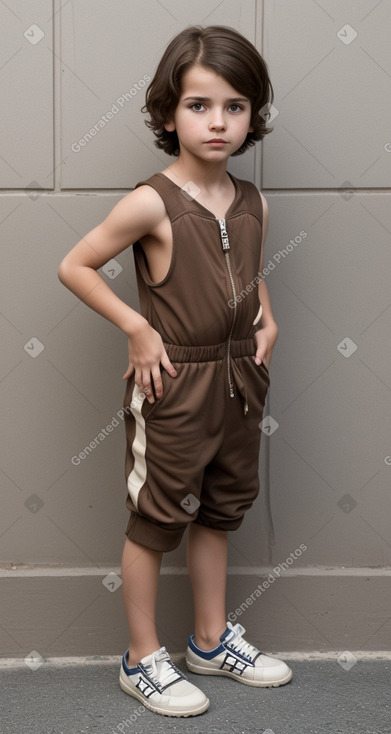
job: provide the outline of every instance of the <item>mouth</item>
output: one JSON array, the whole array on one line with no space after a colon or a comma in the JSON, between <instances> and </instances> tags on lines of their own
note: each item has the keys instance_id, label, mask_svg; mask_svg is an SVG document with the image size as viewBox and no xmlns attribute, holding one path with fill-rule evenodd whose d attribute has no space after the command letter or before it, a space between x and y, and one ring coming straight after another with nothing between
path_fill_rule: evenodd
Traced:
<instances>
[{"instance_id":1,"label":"mouth","mask_svg":"<svg viewBox=\"0 0 391 734\"><path fill-rule=\"evenodd\" d=\"M219 138L214 138L207 141L206 140L206 144L227 144L227 141L224 140Z\"/></svg>"}]
</instances>

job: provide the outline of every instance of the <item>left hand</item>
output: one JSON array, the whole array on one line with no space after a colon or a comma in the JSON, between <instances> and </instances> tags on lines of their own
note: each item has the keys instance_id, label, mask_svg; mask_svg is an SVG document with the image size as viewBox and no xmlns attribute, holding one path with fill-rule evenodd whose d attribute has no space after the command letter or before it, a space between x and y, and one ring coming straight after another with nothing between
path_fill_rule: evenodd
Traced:
<instances>
[{"instance_id":1,"label":"left hand","mask_svg":"<svg viewBox=\"0 0 391 734\"><path fill-rule=\"evenodd\" d=\"M257 344L257 348L254 360L257 365L259 365L263 362L268 370L269 370L270 363L273 349L278 336L278 328L276 323L265 326L255 332L255 339Z\"/></svg>"}]
</instances>

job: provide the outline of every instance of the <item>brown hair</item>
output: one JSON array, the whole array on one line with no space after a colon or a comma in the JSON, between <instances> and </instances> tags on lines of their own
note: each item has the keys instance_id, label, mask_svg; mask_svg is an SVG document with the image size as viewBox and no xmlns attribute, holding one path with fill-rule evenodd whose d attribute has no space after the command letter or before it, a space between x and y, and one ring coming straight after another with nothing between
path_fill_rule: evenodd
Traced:
<instances>
[{"instance_id":1,"label":"brown hair","mask_svg":"<svg viewBox=\"0 0 391 734\"><path fill-rule=\"evenodd\" d=\"M168 132L164 127L175 111L181 94L181 85L183 74L195 65L210 69L221 75L233 87L251 101L251 117L250 126L254 127L254 131L248 133L244 143L233 155L239 155L274 129L266 127L267 112L262 116L258 113L264 106L272 103L274 95L266 63L251 42L231 28L222 26L210 26L205 28L194 26L181 31L169 44L146 91L146 102L141 111L149 113L151 119L145 121L148 127L152 129L156 137L155 145L168 154L177 156L179 152L179 143L176 131Z\"/></svg>"}]
</instances>

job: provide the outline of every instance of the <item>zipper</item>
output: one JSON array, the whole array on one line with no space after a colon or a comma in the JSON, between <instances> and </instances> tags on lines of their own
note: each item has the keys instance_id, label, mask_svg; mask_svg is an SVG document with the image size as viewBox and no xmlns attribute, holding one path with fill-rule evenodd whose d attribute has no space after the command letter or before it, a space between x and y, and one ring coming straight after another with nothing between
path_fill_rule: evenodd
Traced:
<instances>
[{"instance_id":1,"label":"zipper","mask_svg":"<svg viewBox=\"0 0 391 734\"><path fill-rule=\"evenodd\" d=\"M229 253L230 247L228 235L226 227L226 219L218 219L222 248L226 260L228 272L232 290L233 300L234 300L233 317L227 344L227 370L229 390L230 397L233 398L235 394L234 392L232 378L230 360L231 362L231 345L232 335L236 319L237 310L236 289L233 277Z\"/></svg>"}]
</instances>

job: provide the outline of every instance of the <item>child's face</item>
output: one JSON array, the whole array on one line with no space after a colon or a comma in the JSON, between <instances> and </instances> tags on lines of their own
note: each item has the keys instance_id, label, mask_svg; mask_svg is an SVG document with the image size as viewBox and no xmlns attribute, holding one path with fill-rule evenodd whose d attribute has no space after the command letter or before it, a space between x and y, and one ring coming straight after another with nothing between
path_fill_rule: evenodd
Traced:
<instances>
[{"instance_id":1,"label":"child's face","mask_svg":"<svg viewBox=\"0 0 391 734\"><path fill-rule=\"evenodd\" d=\"M165 129L170 132L176 130L179 139L181 156L186 151L196 158L215 163L226 159L241 147L248 133L254 130L250 127L251 111L251 101L229 84L223 77L212 70L198 66L193 66L182 77L182 92L173 119L165 124Z\"/></svg>"}]
</instances>

